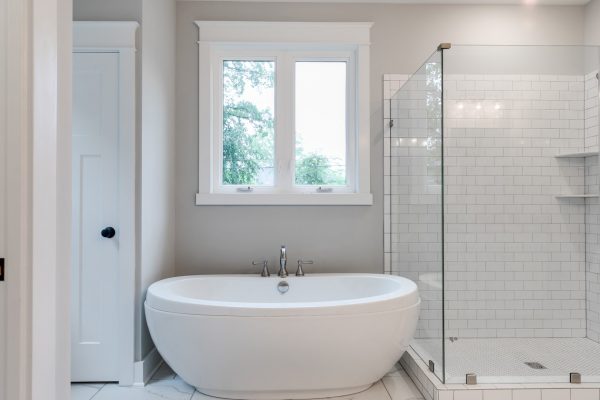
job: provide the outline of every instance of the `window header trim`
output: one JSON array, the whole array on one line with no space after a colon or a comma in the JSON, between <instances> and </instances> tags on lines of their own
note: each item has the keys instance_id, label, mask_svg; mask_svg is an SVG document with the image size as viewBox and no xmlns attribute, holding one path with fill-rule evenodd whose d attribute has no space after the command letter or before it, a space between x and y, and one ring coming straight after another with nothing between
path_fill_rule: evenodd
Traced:
<instances>
[{"instance_id":1,"label":"window header trim","mask_svg":"<svg viewBox=\"0 0 600 400\"><path fill-rule=\"evenodd\" d=\"M317 43L370 45L370 30L373 24L372 22L273 22L251 21L194 21L199 29L199 42L225 42L244 43L248 42L273 43Z\"/></svg>"}]
</instances>

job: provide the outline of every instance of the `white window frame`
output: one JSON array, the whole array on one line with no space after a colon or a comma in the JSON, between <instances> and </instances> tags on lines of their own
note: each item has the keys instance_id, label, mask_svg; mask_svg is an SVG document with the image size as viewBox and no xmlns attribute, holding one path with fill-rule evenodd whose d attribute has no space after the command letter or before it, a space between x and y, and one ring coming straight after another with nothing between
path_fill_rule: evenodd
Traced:
<instances>
[{"instance_id":1,"label":"white window frame","mask_svg":"<svg viewBox=\"0 0 600 400\"><path fill-rule=\"evenodd\" d=\"M196 205L371 205L370 180L369 63L369 34L372 23L331 23L196 21L199 31L199 188L196 198ZM222 170L222 72L223 60L276 60L275 109L275 186L252 186L252 192L241 192L237 189L248 185L225 185L221 184ZM346 172L347 182L346 186L322 185L328 191L318 191L315 185L295 185L295 160L294 81L295 65L296 61L347 61L347 105Z\"/></svg>"}]
</instances>

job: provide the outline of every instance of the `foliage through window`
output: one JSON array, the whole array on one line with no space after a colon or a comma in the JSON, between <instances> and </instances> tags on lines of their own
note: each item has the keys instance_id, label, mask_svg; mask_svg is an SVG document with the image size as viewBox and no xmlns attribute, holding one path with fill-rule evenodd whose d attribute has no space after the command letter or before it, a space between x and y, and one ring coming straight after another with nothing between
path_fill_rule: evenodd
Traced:
<instances>
[{"instance_id":1,"label":"foliage through window","mask_svg":"<svg viewBox=\"0 0 600 400\"><path fill-rule=\"evenodd\" d=\"M224 204L269 204L356 205L371 204L369 160L370 150L369 125L369 51L371 22L340 23L219 21L196 21L199 31L198 73L199 83L199 143L199 189L195 199L197 205Z\"/></svg>"},{"instance_id":2,"label":"foliage through window","mask_svg":"<svg viewBox=\"0 0 600 400\"><path fill-rule=\"evenodd\" d=\"M274 89L275 67L274 62L266 61L223 61L223 173L222 180L225 185L273 185L274 155Z\"/></svg>"}]
</instances>

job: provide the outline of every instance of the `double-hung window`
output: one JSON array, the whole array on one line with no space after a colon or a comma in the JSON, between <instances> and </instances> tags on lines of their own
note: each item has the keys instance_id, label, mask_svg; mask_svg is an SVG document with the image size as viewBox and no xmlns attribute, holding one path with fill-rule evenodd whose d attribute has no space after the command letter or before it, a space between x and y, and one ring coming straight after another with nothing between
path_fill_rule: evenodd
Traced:
<instances>
[{"instance_id":1,"label":"double-hung window","mask_svg":"<svg viewBox=\"0 0 600 400\"><path fill-rule=\"evenodd\" d=\"M368 44L370 23L201 22L197 21L200 30L199 53L199 191L196 198L196 204L284 204L363 205L372 203L369 181L369 135Z\"/></svg>"}]
</instances>

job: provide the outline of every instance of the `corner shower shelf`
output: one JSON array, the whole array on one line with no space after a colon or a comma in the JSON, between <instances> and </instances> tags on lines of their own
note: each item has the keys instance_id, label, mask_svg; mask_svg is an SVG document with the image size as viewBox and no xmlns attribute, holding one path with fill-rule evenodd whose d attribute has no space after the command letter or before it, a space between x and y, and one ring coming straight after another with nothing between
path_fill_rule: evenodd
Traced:
<instances>
[{"instance_id":1,"label":"corner shower shelf","mask_svg":"<svg viewBox=\"0 0 600 400\"><path fill-rule=\"evenodd\" d=\"M583 152L578 152L559 154L555 155L555 158L581 158L597 156L599 155L599 151L581 151ZM596 198L600 197L600 194L567 194L563 195L556 195L555 198L560 199L586 198Z\"/></svg>"},{"instance_id":2,"label":"corner shower shelf","mask_svg":"<svg viewBox=\"0 0 600 400\"><path fill-rule=\"evenodd\" d=\"M555 155L555 158L582 158L594 156L598 156L599 152L597 151L593 151L595 152L578 152L561 154Z\"/></svg>"},{"instance_id":3,"label":"corner shower shelf","mask_svg":"<svg viewBox=\"0 0 600 400\"><path fill-rule=\"evenodd\" d=\"M556 195L555 197L560 199L561 198L596 198L600 197L600 195L598 194L574 194L572 195Z\"/></svg>"}]
</instances>

